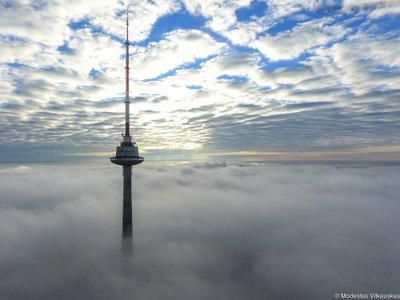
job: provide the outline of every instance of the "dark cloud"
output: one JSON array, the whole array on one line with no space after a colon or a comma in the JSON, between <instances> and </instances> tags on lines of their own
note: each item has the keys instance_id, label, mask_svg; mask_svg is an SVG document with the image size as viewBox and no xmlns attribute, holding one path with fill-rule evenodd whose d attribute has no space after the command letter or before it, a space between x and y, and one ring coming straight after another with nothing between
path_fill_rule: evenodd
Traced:
<instances>
[{"instance_id":1,"label":"dark cloud","mask_svg":"<svg viewBox=\"0 0 400 300\"><path fill-rule=\"evenodd\" d=\"M133 170L134 232L132 257L121 253L122 170L116 166L86 164L81 166L57 165L3 166L0 170L0 187L2 194L0 205L0 236L2 241L0 256L0 289L3 299L257 299L331 299L336 292L361 293L396 293L398 285L398 256L400 240L397 230L400 224L397 214L400 170L399 165L357 164L294 164L232 165L224 163L203 164L176 166L159 166L143 165Z\"/></svg>"},{"instance_id":2,"label":"dark cloud","mask_svg":"<svg viewBox=\"0 0 400 300\"><path fill-rule=\"evenodd\" d=\"M288 103L276 101L267 101L261 105L244 104L237 106L244 111L239 112L231 110L223 115L213 117L203 114L206 118L196 117L197 126L201 121L205 127L212 131L213 140L209 141L212 147L224 151L229 144L231 150L248 150L250 144L253 149L263 149L263 151L272 151L315 150L344 149L352 144L353 148L385 145L395 145L400 142L398 115L399 108L395 102L384 104L378 100L368 102L355 101L351 105L341 106L331 101L321 101L297 103Z\"/></svg>"},{"instance_id":3,"label":"dark cloud","mask_svg":"<svg viewBox=\"0 0 400 300\"><path fill-rule=\"evenodd\" d=\"M260 105L249 103L240 103L237 105L239 108L243 108L251 111L259 110L261 108Z\"/></svg>"},{"instance_id":4,"label":"dark cloud","mask_svg":"<svg viewBox=\"0 0 400 300\"><path fill-rule=\"evenodd\" d=\"M198 107L193 108L188 110L188 112L194 113L201 112L208 112L214 110L218 108L218 105L214 104L210 105L205 105ZM180 111L184 112L186 111L182 110L184 111L180 110ZM178 110L177 111L178 113Z\"/></svg>"},{"instance_id":5,"label":"dark cloud","mask_svg":"<svg viewBox=\"0 0 400 300\"><path fill-rule=\"evenodd\" d=\"M299 96L303 97L307 99L311 97L319 96L322 99L326 98L331 99L329 98L333 95L343 95L346 91L347 90L341 87L326 87L322 88L305 90L297 90L293 92L293 94Z\"/></svg>"},{"instance_id":6,"label":"dark cloud","mask_svg":"<svg viewBox=\"0 0 400 300\"><path fill-rule=\"evenodd\" d=\"M301 102L299 103L295 103L289 104L285 106L285 109L304 109L318 107L320 106L333 105L336 103L334 102L305 102L301 103Z\"/></svg>"},{"instance_id":7,"label":"dark cloud","mask_svg":"<svg viewBox=\"0 0 400 300\"><path fill-rule=\"evenodd\" d=\"M255 65L259 59L260 58L256 55L250 55L245 54L241 55L223 56L217 60L218 67L219 65L220 70L225 71L235 70L241 67L245 67L249 65Z\"/></svg>"},{"instance_id":8,"label":"dark cloud","mask_svg":"<svg viewBox=\"0 0 400 300\"><path fill-rule=\"evenodd\" d=\"M169 99L167 96L159 96L154 98L150 101L154 103L159 103L163 101L165 101Z\"/></svg>"}]
</instances>

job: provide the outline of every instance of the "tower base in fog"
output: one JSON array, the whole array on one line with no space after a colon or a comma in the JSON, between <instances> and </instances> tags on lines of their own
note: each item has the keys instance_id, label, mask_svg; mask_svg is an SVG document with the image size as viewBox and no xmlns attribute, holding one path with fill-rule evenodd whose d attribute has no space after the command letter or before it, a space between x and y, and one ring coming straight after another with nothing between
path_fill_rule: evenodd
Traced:
<instances>
[{"instance_id":1,"label":"tower base in fog","mask_svg":"<svg viewBox=\"0 0 400 300\"><path fill-rule=\"evenodd\" d=\"M122 228L122 232L123 238L132 238L132 212L131 181L132 173L131 166L124 166L123 169L123 209Z\"/></svg>"},{"instance_id":2,"label":"tower base in fog","mask_svg":"<svg viewBox=\"0 0 400 300\"><path fill-rule=\"evenodd\" d=\"M116 154L115 156L110 158L111 162L118 165L126 166L130 166L139 164L143 162L144 158L140 156L139 155L138 147L136 144L128 145L121 144L121 146L117 146L116 149Z\"/></svg>"},{"instance_id":3,"label":"tower base in fog","mask_svg":"<svg viewBox=\"0 0 400 300\"><path fill-rule=\"evenodd\" d=\"M123 166L123 200L122 223L122 249L123 253L127 254L131 254L133 251L133 245L132 234L133 236L132 227L132 185L131 181L132 173L132 166Z\"/></svg>"}]
</instances>

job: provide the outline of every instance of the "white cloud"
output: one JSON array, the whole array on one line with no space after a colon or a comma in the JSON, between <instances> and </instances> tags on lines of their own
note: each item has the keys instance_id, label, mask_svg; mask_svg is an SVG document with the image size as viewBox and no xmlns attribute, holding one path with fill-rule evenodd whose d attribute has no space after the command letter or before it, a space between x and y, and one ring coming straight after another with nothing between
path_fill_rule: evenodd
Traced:
<instances>
[{"instance_id":1,"label":"white cloud","mask_svg":"<svg viewBox=\"0 0 400 300\"><path fill-rule=\"evenodd\" d=\"M329 17L321 20L314 20L300 24L292 29L287 31L281 32L275 35L267 35L259 39L251 44L272 61L295 59L304 52L312 50L314 47L324 45L329 42L331 42L345 35L346 31L342 26L334 25L328 25L333 21Z\"/></svg>"},{"instance_id":2,"label":"white cloud","mask_svg":"<svg viewBox=\"0 0 400 300\"><path fill-rule=\"evenodd\" d=\"M268 7L268 13L276 19L278 19L294 13L304 9L305 10L315 11L317 9L333 5L338 1L334 0L277 0L266 0Z\"/></svg>"},{"instance_id":3,"label":"white cloud","mask_svg":"<svg viewBox=\"0 0 400 300\"><path fill-rule=\"evenodd\" d=\"M130 39L133 41L140 41L145 39L149 37L152 28L156 21L161 17L178 11L181 7L180 1L174 0L168 0L146 1L142 1L130 0ZM111 18L110 23L109 30L115 34L115 35L120 36L123 31L120 24L115 18ZM98 18L98 22L102 23L102 19ZM119 31L116 29L120 28Z\"/></svg>"},{"instance_id":4,"label":"white cloud","mask_svg":"<svg viewBox=\"0 0 400 300\"><path fill-rule=\"evenodd\" d=\"M87 1L72 0L67 2L60 0L50 2L22 1L11 1L8 7L5 3L6 8L2 8L0 12L0 34L16 36L25 38L29 40L54 46L62 45L64 40L68 39L72 32L67 25L72 21L76 22L85 19L95 26L99 27L109 34L120 36L124 33L124 22L115 18L116 13L123 13L127 6L121 1L109 1L105 0ZM131 14L131 39L137 41L145 39L149 36L152 27L158 18L164 15L179 10L180 6L178 2L173 0L161 0L156 2L142 1L134 1L129 5ZM95 8L96 14L91 14Z\"/></svg>"},{"instance_id":5,"label":"white cloud","mask_svg":"<svg viewBox=\"0 0 400 300\"><path fill-rule=\"evenodd\" d=\"M253 18L249 21L240 22L237 20L235 12L239 9L249 7L252 2L247 0L238 1L224 0L216 1L185 1L185 5L189 13L201 15L209 19L207 26L229 39L232 43L240 45L248 45L255 40L256 36L278 22L281 18L299 11L303 9L312 11L322 7L333 5L335 0L324 1L318 0L308 1L277 0L269 0L265 1L267 6L264 16L257 18Z\"/></svg>"},{"instance_id":6,"label":"white cloud","mask_svg":"<svg viewBox=\"0 0 400 300\"><path fill-rule=\"evenodd\" d=\"M68 5L62 1L45 2L25 1L11 1L3 6L0 12L0 31L2 42L0 62L5 63L17 63L29 66L19 70L12 67L2 66L3 81L8 81L15 85L18 82L25 84L19 88L26 93L34 93L34 89L41 88L40 101L49 101L50 98L57 101L64 102L66 98L58 97L62 93L75 93L75 97L89 98L93 100L112 97L123 91L123 62L119 59L123 53L122 45L110 37L111 33L123 37L125 23L123 17L116 19L116 13L122 13L126 6L121 2L99 1L69 1ZM154 2L143 1L134 3L131 7L131 40L141 40L147 38L154 23L160 16L177 10L181 6L175 2L167 0ZM72 30L67 26L71 22L75 22L85 20L91 24L84 29ZM65 44L71 49L72 53L60 53L57 48ZM88 74L93 69L100 72L101 76L95 79L89 78ZM100 28L100 32L91 31L93 26ZM41 82L40 86L31 85L34 81ZM96 14L91 13L95 6Z\"/></svg>"},{"instance_id":7,"label":"white cloud","mask_svg":"<svg viewBox=\"0 0 400 300\"><path fill-rule=\"evenodd\" d=\"M132 60L132 68L139 71L137 72L133 72L133 77L143 79L156 77L186 63L194 62L195 59L204 58L221 52L225 45L216 41L211 37L209 35L198 30L176 30L165 35L164 39L158 42L151 42L147 48L137 48Z\"/></svg>"},{"instance_id":8,"label":"white cloud","mask_svg":"<svg viewBox=\"0 0 400 300\"><path fill-rule=\"evenodd\" d=\"M262 25L259 23L263 23L263 21L259 22L238 22L233 26L229 29L220 33L226 37L234 44L247 46L256 39L257 33L261 32L265 29L267 25Z\"/></svg>"},{"instance_id":9,"label":"white cloud","mask_svg":"<svg viewBox=\"0 0 400 300\"><path fill-rule=\"evenodd\" d=\"M5 35L13 36L48 45L58 45L62 44L64 38L68 36L70 29L66 26L68 21L61 16L58 17L48 10L47 11L48 6L39 11L30 6L31 3L21 3L17 1L13 1L10 7L0 9L0 34Z\"/></svg>"},{"instance_id":10,"label":"white cloud","mask_svg":"<svg viewBox=\"0 0 400 300\"><path fill-rule=\"evenodd\" d=\"M195 14L199 14L205 17L210 19L207 23L208 26L215 31L219 32L229 28L231 26L236 23L236 18L235 11L240 8L248 6L250 4L250 0L227 0L205 1L195 1L185 0L184 2L187 9L190 13Z\"/></svg>"},{"instance_id":11,"label":"white cloud","mask_svg":"<svg viewBox=\"0 0 400 300\"><path fill-rule=\"evenodd\" d=\"M3 36L0 39L0 41L2 46L0 50L0 63L14 63L27 64L31 64L33 61L32 57L43 50L43 46L37 43L31 43L26 41L20 40L16 40L8 39Z\"/></svg>"},{"instance_id":12,"label":"white cloud","mask_svg":"<svg viewBox=\"0 0 400 300\"><path fill-rule=\"evenodd\" d=\"M358 95L372 91L385 89L394 90L399 88L396 72L391 70L391 68L399 68L400 66L398 43L398 39L388 39L384 36L372 36L360 31L343 43L337 44L329 49L323 49L317 50L317 57L321 58L326 57L325 61L321 60L317 60L311 64L316 68L324 67L328 73L334 76L343 84Z\"/></svg>"},{"instance_id":13,"label":"white cloud","mask_svg":"<svg viewBox=\"0 0 400 300\"><path fill-rule=\"evenodd\" d=\"M368 8L372 9L372 12L368 14L369 17L374 18L379 18L386 15L392 15L400 13L400 4L398 0L344 0L343 5L343 10L348 11L354 8Z\"/></svg>"}]
</instances>

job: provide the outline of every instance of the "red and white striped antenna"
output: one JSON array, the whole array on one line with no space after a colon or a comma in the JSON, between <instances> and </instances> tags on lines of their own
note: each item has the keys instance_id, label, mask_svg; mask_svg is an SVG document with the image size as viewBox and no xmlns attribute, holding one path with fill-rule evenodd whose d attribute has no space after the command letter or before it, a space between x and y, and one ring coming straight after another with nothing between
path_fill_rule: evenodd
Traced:
<instances>
[{"instance_id":1,"label":"red and white striped antenna","mask_svg":"<svg viewBox=\"0 0 400 300\"><path fill-rule=\"evenodd\" d=\"M125 82L126 89L125 94L125 127L124 144L128 146L132 144L132 140L130 134L130 114L129 107L130 103L129 92L129 74L130 70L129 65L129 32L128 34L129 28L129 23L128 8L126 11L126 38L125 42L126 50L126 54L125 77L126 75Z\"/></svg>"}]
</instances>

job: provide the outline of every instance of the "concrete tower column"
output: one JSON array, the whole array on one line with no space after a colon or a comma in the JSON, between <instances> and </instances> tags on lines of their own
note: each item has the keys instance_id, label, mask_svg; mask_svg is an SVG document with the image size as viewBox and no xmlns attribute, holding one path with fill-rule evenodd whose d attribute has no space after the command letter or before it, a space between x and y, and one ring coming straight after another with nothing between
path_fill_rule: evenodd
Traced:
<instances>
[{"instance_id":1,"label":"concrete tower column","mask_svg":"<svg viewBox=\"0 0 400 300\"><path fill-rule=\"evenodd\" d=\"M132 177L132 166L123 166L123 202L122 225L122 237L125 239L132 239L132 189L131 191L132 185L131 179Z\"/></svg>"}]
</instances>

